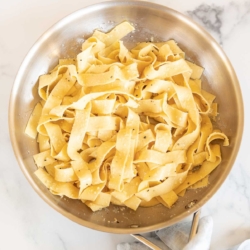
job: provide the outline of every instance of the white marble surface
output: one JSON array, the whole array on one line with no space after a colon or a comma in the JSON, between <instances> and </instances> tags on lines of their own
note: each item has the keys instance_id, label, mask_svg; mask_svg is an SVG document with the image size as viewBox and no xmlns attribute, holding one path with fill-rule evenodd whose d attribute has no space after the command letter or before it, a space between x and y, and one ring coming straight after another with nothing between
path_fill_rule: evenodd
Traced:
<instances>
[{"instance_id":1,"label":"white marble surface","mask_svg":"<svg viewBox=\"0 0 250 250\"><path fill-rule=\"evenodd\" d=\"M8 131L8 102L11 89L15 76L22 61L28 51L41 34L57 21L66 15L87 5L87 1L79 0L45 0L41 1L27 0L0 0L0 82L1 86L0 97L0 143L0 157L1 161L0 170L0 249L21 249L30 250L37 249L56 250L86 249L91 250L98 249L109 250L116 249L116 244L123 241L133 240L129 235L115 235L94 231L76 224L63 217L46 204L35 192L25 178L20 170L13 154ZM216 194L204 207L202 211L203 215L210 214L214 220L214 228L211 245L212 250L223 250L238 244L244 240L250 238L250 154L247 142L250 138L250 122L250 52L249 48L250 40L250 0L234 0L230 1L224 0L191 0L187 1L179 0L156 0L152 2L168 6L192 17L204 26L217 40L222 46L232 63L238 76L242 90L245 108L245 128L241 148L234 166L228 178ZM99 0L92 0L91 3L97 3Z\"/></svg>"}]
</instances>

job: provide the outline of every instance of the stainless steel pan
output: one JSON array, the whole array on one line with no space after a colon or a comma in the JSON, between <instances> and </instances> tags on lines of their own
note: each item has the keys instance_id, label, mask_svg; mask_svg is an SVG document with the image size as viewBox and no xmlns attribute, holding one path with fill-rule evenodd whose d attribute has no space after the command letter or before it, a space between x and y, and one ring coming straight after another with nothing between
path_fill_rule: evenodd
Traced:
<instances>
[{"instance_id":1,"label":"stainless steel pan","mask_svg":"<svg viewBox=\"0 0 250 250\"><path fill-rule=\"evenodd\" d=\"M215 193L229 174L234 162L240 145L243 127L243 104L239 84L234 71L228 59L220 47L210 35L186 16L166 7L142 1L119 1L115 2L105 2L82 9L70 15L59 22L42 35L32 48L24 60L17 75L11 94L9 110L9 127L13 148L21 169L31 185L44 200L61 214L82 225L97 230L113 233L142 233L165 227L175 223L181 220L196 211L206 203ZM132 22L136 28L136 32L124 40L130 46L139 41L145 41L153 38L155 42L171 39L175 39L186 53L187 57L191 60L205 68L203 79L203 88L217 95L216 100L219 104L220 117L216 125L224 131L230 138L230 146L222 148L223 161L219 167L211 174L209 187L200 190L188 191L184 198L180 198L171 210L161 206L148 208L140 208L135 212L129 209L112 205L108 208L98 212L93 213L86 206L80 202L52 195L34 175L36 167L31 156L38 152L37 142L24 135L24 130L31 111L38 99L37 92L37 84L38 76L46 72L57 64L59 58L74 56L80 49L81 43L97 28L107 31L117 24L125 20ZM198 202L192 207L187 206L194 200Z\"/></svg>"}]
</instances>

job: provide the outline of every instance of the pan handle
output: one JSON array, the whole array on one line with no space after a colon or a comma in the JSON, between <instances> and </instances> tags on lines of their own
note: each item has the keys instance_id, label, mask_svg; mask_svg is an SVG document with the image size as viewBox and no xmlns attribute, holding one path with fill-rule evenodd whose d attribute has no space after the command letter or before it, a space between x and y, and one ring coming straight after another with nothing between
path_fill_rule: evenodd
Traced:
<instances>
[{"instance_id":1,"label":"pan handle","mask_svg":"<svg viewBox=\"0 0 250 250\"><path fill-rule=\"evenodd\" d=\"M150 249L155 250L161 250L161 248L160 248L148 240L144 237L139 234L131 234L131 236L135 238L141 242L145 245L149 247Z\"/></svg>"},{"instance_id":2,"label":"pan handle","mask_svg":"<svg viewBox=\"0 0 250 250\"><path fill-rule=\"evenodd\" d=\"M201 212L201 210L196 211L193 215L193 218L190 232L189 237L189 241L191 241L196 234L198 229L199 220Z\"/></svg>"},{"instance_id":3,"label":"pan handle","mask_svg":"<svg viewBox=\"0 0 250 250\"><path fill-rule=\"evenodd\" d=\"M201 210L198 210L193 214L193 218L190 232L189 237L189 241L191 241L196 234L197 233L199 221ZM139 234L131 234L131 236L138 240L148 247L153 250L161 250L161 248L160 248L148 240L144 237Z\"/></svg>"}]
</instances>

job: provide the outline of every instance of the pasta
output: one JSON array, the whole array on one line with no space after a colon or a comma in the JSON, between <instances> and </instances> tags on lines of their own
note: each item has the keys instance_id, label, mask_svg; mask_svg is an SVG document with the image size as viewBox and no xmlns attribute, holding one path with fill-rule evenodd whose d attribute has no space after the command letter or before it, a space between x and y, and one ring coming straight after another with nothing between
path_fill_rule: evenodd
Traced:
<instances>
[{"instance_id":1,"label":"pasta","mask_svg":"<svg viewBox=\"0 0 250 250\"><path fill-rule=\"evenodd\" d=\"M31 137L36 138L39 146L39 153L33 156L38 169L34 173L53 194L80 200L94 211L107 207L112 203L128 207L135 210L140 206L146 207L161 204L169 208L185 193L187 189L205 187L208 183L208 176L221 162L220 146L215 140L222 139L224 147L229 145L229 140L222 132L214 129L211 120L217 116L217 106L214 102L215 96L201 89L201 79L203 68L185 59L185 54L174 40L159 43L147 42L138 43L133 49L128 50L121 39L135 29L129 22L123 22L107 33L96 30L82 45L82 51L73 59L59 59L59 64L48 74L40 76L38 91L41 100L36 106L28 122L25 133Z\"/></svg>"}]
</instances>

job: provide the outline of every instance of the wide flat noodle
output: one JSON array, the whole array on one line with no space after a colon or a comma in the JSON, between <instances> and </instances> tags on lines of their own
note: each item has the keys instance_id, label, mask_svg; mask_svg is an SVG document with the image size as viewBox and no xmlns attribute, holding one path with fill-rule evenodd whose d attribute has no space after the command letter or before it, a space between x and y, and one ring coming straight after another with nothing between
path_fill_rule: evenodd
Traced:
<instances>
[{"instance_id":1,"label":"wide flat noodle","mask_svg":"<svg viewBox=\"0 0 250 250\"><path fill-rule=\"evenodd\" d=\"M146 207L161 204L170 209L180 196L185 195L187 189L205 187L209 182L209 175L221 163L221 154L218 139L222 139L226 147L229 143L228 138L220 131L214 130L211 120L217 116L217 105L214 101L215 96L202 89L201 83L203 68L185 59L185 54L174 40L159 43L141 42L129 51L122 40L125 36L134 31L134 27L128 22L123 22L107 33L97 30L82 45L82 51L74 58L60 59L58 64L50 73L40 76L38 90L41 100L35 107L24 132L31 137L36 138L39 145L39 153L33 156L38 169L34 173L53 194L80 200L93 211L108 207L111 203L136 210L140 206Z\"/></svg>"},{"instance_id":2,"label":"wide flat noodle","mask_svg":"<svg viewBox=\"0 0 250 250\"><path fill-rule=\"evenodd\" d=\"M25 129L25 133L31 137L31 138L35 139L37 136L37 129L36 129L38 125L39 121L42 111L42 107L41 103L37 103L31 115L27 125Z\"/></svg>"}]
</instances>

